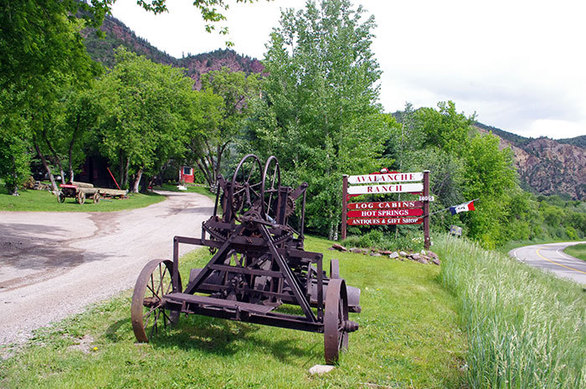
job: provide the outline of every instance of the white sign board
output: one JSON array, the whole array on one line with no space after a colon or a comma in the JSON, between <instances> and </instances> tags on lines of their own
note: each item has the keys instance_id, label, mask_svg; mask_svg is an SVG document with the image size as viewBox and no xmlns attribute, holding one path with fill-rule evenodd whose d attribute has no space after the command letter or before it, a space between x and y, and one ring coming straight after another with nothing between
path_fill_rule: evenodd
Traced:
<instances>
[{"instance_id":1,"label":"white sign board","mask_svg":"<svg viewBox=\"0 0 586 389\"><path fill-rule=\"evenodd\" d=\"M394 173L374 174L364 175L348 176L348 184L358 184L379 183L406 182L423 181L423 172L418 172L416 173Z\"/></svg>"},{"instance_id":2,"label":"white sign board","mask_svg":"<svg viewBox=\"0 0 586 389\"><path fill-rule=\"evenodd\" d=\"M419 192L423 191L423 183L408 183L406 184L376 185L372 185L354 186L348 187L347 194L372 194L395 193L404 193Z\"/></svg>"}]
</instances>

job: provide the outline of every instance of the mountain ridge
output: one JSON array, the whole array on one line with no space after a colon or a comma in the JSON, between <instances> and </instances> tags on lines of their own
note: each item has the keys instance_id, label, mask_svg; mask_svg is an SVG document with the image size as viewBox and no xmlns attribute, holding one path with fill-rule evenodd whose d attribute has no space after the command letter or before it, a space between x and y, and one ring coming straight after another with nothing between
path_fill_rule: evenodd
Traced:
<instances>
[{"instance_id":1,"label":"mountain ridge","mask_svg":"<svg viewBox=\"0 0 586 389\"><path fill-rule=\"evenodd\" d=\"M481 133L491 133L499 138L501 149L508 147L512 150L516 169L519 175L521 186L525 189L538 194L551 195L567 195L574 200L584 200L586 196L586 148L578 145L584 136L567 139L562 142L545 137L535 138L527 138L475 122L475 126Z\"/></svg>"},{"instance_id":2,"label":"mountain ridge","mask_svg":"<svg viewBox=\"0 0 586 389\"><path fill-rule=\"evenodd\" d=\"M151 61L171 66L185 68L187 73L194 81L196 89L201 86L200 81L201 75L210 71L219 70L224 66L229 68L233 71L242 71L247 74L263 72L264 67L258 59L239 54L230 49L219 49L209 52L192 55L181 58L176 58L150 44L146 39L139 37L121 21L111 16L106 16L100 29L105 37L98 36L96 29L90 28L86 29L82 32L88 52L91 58L109 68L114 67L114 49L118 47L123 46L136 53L144 56Z\"/></svg>"}]
</instances>

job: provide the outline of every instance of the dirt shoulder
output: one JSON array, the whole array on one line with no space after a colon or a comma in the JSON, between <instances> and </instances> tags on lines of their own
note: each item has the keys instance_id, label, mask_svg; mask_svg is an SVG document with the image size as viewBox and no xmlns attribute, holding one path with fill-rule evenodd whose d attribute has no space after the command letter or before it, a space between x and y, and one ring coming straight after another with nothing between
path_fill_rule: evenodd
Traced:
<instances>
[{"instance_id":1,"label":"dirt shoulder","mask_svg":"<svg viewBox=\"0 0 586 389\"><path fill-rule=\"evenodd\" d=\"M33 330L81 311L89 304L103 300L133 286L140 271L146 262L155 258L170 258L172 254L172 240L174 235L200 236L201 224L213 213L213 202L205 196L193 193L159 192L166 196L168 200L140 209L107 213L4 212L0 212L0 306L2 310L0 317L0 345L23 342L31 336Z\"/></svg>"}]
</instances>

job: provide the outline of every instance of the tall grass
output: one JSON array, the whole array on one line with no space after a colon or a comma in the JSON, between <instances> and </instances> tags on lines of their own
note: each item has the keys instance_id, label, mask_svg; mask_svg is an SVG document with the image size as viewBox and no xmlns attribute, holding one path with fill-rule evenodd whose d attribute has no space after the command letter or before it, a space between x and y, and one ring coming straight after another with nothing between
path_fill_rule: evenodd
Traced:
<instances>
[{"instance_id":1,"label":"tall grass","mask_svg":"<svg viewBox=\"0 0 586 389\"><path fill-rule=\"evenodd\" d=\"M586 388L586 333L585 322L586 300L585 293L579 285L559 279L517 262L502 254L485 250L471 242L445 237L439 240L435 248L442 258L442 268L440 277L445 286L454 293L459 301L462 324L467 329L469 349L467 359L469 385L478 388Z\"/></svg>"}]
</instances>

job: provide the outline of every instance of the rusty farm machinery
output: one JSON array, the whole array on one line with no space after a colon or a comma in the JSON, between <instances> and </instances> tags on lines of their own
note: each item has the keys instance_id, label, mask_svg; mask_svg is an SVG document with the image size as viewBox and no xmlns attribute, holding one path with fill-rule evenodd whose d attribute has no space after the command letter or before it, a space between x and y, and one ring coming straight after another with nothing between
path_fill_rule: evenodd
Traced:
<instances>
[{"instance_id":1,"label":"rusty farm machinery","mask_svg":"<svg viewBox=\"0 0 586 389\"><path fill-rule=\"evenodd\" d=\"M272 155L263 167L257 156L249 154L240 161L231 180L220 177L213 216L202 224L202 238L175 236L174 241L173 260L153 260L144 267L137 280L132 300L131 314L133 329L138 342L147 342L163 327L176 322L181 314L196 314L324 334L325 363L332 364L338 360L339 352L348 347L348 334L358 329L358 324L348 319L348 312L360 312L360 289L348 286L340 276L338 260L331 260L329 278L322 266L322 253L304 251L304 221L307 183L295 188L282 186L279 163ZM183 288L179 270L179 244L207 246L214 255L202 269L192 269L187 285ZM298 205L296 230L288 223ZM282 305L298 306L300 308L279 310ZM222 216L218 211L221 203Z\"/></svg>"}]
</instances>

